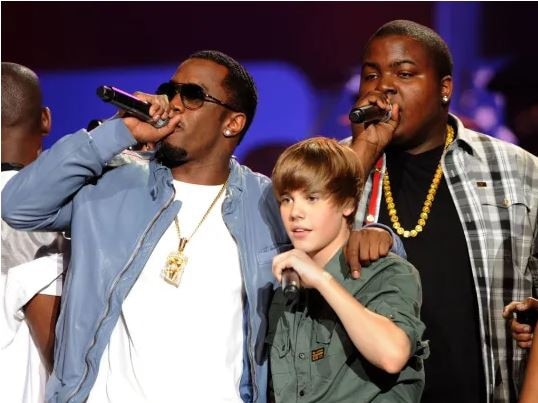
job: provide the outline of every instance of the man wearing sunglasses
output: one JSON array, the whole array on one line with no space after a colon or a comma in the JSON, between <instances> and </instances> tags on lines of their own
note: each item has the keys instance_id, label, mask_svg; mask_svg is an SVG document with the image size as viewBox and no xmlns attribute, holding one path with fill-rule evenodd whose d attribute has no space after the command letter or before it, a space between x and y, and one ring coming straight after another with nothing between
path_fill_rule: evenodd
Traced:
<instances>
[{"instance_id":1,"label":"man wearing sunglasses","mask_svg":"<svg viewBox=\"0 0 538 403\"><path fill-rule=\"evenodd\" d=\"M217 402L266 401L268 367L263 345L266 330L265 313L273 291L271 268L272 257L285 249L289 242L281 223L269 180L239 164L230 156L252 121L257 104L257 95L253 80L243 66L221 52L203 51L194 54L180 65L170 81L160 86L157 95L137 93L138 97L152 104L150 112L155 119L168 119L168 125L159 128L130 116L106 121L92 131L81 130L60 140L21 175L21 180L9 182L2 198L2 211L11 226L28 229L71 230L73 242L70 274L66 280L61 316L57 327L56 364L47 387L47 401L75 402L206 401ZM118 153L138 143L156 143L156 156L146 164L126 164L108 171L107 163ZM177 265L177 255L184 259L183 265Z\"/></svg>"},{"instance_id":2,"label":"man wearing sunglasses","mask_svg":"<svg viewBox=\"0 0 538 403\"><path fill-rule=\"evenodd\" d=\"M47 400L65 402L267 402L268 366L264 344L267 312L275 284L271 270L272 258L290 247L269 179L238 164L231 155L251 123L257 104L257 96L253 80L243 66L221 52L203 51L194 54L180 65L170 81L158 87L157 95L137 93L138 97L151 103L150 113L154 120L168 119L168 124L160 128L128 116L107 121L90 132L82 130L62 139L8 184L2 195L2 215L11 226L28 229L70 230L72 234L72 258L64 290L62 310L57 328L56 365L47 388ZM145 164L127 164L107 170L107 162L120 152L138 143L156 143L156 157ZM384 235L386 250L393 242Z\"/></svg>"}]
</instances>

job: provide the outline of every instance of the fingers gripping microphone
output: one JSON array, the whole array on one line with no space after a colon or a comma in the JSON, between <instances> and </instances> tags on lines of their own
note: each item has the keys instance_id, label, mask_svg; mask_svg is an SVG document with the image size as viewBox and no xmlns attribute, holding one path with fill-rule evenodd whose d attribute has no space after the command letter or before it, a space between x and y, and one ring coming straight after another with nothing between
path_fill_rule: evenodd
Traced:
<instances>
[{"instance_id":1,"label":"fingers gripping microphone","mask_svg":"<svg viewBox=\"0 0 538 403\"><path fill-rule=\"evenodd\" d=\"M103 85L97 88L97 94L104 102L108 102L126 111L131 115L136 117L141 120L151 124L157 128L163 127L167 124L168 120L159 119L157 122L153 121L149 113L150 107L151 105L147 102L141 100L128 93L121 90L115 87Z\"/></svg>"},{"instance_id":2,"label":"fingers gripping microphone","mask_svg":"<svg viewBox=\"0 0 538 403\"><path fill-rule=\"evenodd\" d=\"M389 111L382 109L376 105L368 105L356 108L353 108L349 114L349 118L352 123L359 123L382 122L386 122L390 119L391 115L391 111Z\"/></svg>"},{"instance_id":3,"label":"fingers gripping microphone","mask_svg":"<svg viewBox=\"0 0 538 403\"><path fill-rule=\"evenodd\" d=\"M297 298L301 287L300 280L297 272L290 268L282 270L282 279L281 284L283 293L289 300Z\"/></svg>"}]
</instances>

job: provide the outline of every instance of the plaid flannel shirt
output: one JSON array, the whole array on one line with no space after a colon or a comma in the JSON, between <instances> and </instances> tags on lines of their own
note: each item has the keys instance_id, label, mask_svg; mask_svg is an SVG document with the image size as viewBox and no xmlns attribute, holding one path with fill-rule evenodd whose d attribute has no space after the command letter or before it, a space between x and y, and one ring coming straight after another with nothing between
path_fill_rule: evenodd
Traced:
<instances>
[{"instance_id":1,"label":"plaid flannel shirt","mask_svg":"<svg viewBox=\"0 0 538 403\"><path fill-rule=\"evenodd\" d=\"M463 227L471 264L480 317L480 333L488 402L515 402L523 379L528 351L519 348L513 340L507 323L502 316L503 306L512 301L538 295L538 227L537 222L538 200L538 158L516 146L465 128L459 119L450 114L450 122L456 129L456 138L442 156L443 173L454 202ZM372 191L372 171L364 190L355 221L357 227L367 222L366 216L371 194L377 194L377 200L371 202L378 206L370 220L377 221L382 190ZM447 243L447 259L451 247Z\"/></svg>"}]
</instances>

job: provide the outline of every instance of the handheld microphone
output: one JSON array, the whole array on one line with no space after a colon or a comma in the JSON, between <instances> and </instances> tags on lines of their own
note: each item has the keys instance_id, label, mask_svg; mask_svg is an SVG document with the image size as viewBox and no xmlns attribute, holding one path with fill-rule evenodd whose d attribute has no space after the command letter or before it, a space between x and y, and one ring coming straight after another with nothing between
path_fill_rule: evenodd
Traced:
<instances>
[{"instance_id":1,"label":"handheld microphone","mask_svg":"<svg viewBox=\"0 0 538 403\"><path fill-rule=\"evenodd\" d=\"M283 294L287 297L288 300L294 299L298 297L301 286L299 277L297 273L292 268L282 270L282 278L281 285L283 290Z\"/></svg>"},{"instance_id":2,"label":"handheld microphone","mask_svg":"<svg viewBox=\"0 0 538 403\"><path fill-rule=\"evenodd\" d=\"M149 103L141 100L128 93L121 90L115 87L104 85L97 88L97 94L104 102L108 102L126 111L131 115L141 120L151 124L155 127L158 128L165 126L168 122L168 120L159 119L157 122L153 121L149 113L150 105Z\"/></svg>"},{"instance_id":3,"label":"handheld microphone","mask_svg":"<svg viewBox=\"0 0 538 403\"><path fill-rule=\"evenodd\" d=\"M367 105L357 108L353 108L349 114L349 118L352 123L368 123L376 121L379 122L386 122L390 119L391 115L391 110L387 111L381 108L376 105Z\"/></svg>"}]
</instances>

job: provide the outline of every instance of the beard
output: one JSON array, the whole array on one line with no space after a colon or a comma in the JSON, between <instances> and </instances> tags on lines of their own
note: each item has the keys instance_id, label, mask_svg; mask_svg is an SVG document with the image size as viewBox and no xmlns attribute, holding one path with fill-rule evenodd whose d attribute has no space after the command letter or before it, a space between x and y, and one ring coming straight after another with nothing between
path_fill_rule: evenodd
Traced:
<instances>
[{"instance_id":1,"label":"beard","mask_svg":"<svg viewBox=\"0 0 538 403\"><path fill-rule=\"evenodd\" d=\"M160 146L156 152L155 157L161 164L169 168L173 168L181 165L187 161L187 151L183 148L171 146L165 142L161 142Z\"/></svg>"}]
</instances>

